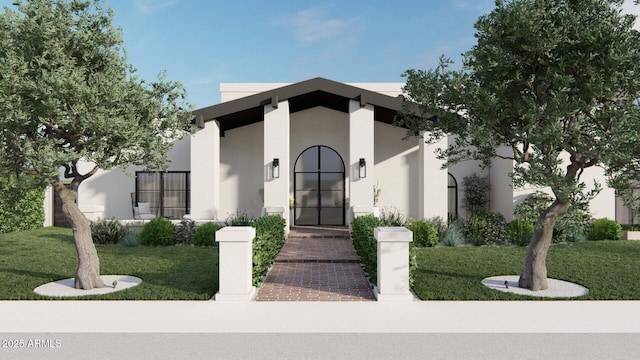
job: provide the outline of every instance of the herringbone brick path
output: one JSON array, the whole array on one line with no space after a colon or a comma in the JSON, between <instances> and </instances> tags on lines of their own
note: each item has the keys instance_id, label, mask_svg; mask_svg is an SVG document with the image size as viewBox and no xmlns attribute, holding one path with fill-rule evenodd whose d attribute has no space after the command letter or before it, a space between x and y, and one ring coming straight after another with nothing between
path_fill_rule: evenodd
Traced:
<instances>
[{"instance_id":1,"label":"herringbone brick path","mask_svg":"<svg viewBox=\"0 0 640 360\"><path fill-rule=\"evenodd\" d=\"M370 301L375 300L368 281L362 269L346 228L329 228L293 227L285 244L279 254L273 267L267 276L256 297L256 301Z\"/></svg>"}]
</instances>

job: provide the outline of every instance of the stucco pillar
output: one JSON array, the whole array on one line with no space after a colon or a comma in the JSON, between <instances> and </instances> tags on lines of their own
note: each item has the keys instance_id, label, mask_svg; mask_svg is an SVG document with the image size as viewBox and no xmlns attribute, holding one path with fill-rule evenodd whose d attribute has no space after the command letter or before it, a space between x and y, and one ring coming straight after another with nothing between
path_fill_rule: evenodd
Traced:
<instances>
[{"instance_id":1,"label":"stucco pillar","mask_svg":"<svg viewBox=\"0 0 640 360\"><path fill-rule=\"evenodd\" d=\"M374 235L377 241L377 285L374 289L374 294L378 301L413 301L413 296L410 291L409 276L409 245L413 238L413 233L404 227L379 227L374 230Z\"/></svg>"},{"instance_id":2,"label":"stucco pillar","mask_svg":"<svg viewBox=\"0 0 640 360\"><path fill-rule=\"evenodd\" d=\"M425 218L440 217L445 220L448 216L448 170L442 168L446 161L437 159L435 150L439 148L446 149L448 145L448 138L444 137L437 142L432 144L424 143L429 134L422 132L418 140L419 142L419 173L420 177L419 186L419 214L420 218Z\"/></svg>"},{"instance_id":3,"label":"stucco pillar","mask_svg":"<svg viewBox=\"0 0 640 360\"><path fill-rule=\"evenodd\" d=\"M255 237L255 228L251 227L235 227L229 226L221 229L216 232L216 240L219 244L219 290L214 297L215 301L252 301L256 293L256 288L252 286L252 241Z\"/></svg>"},{"instance_id":4,"label":"stucco pillar","mask_svg":"<svg viewBox=\"0 0 640 360\"><path fill-rule=\"evenodd\" d=\"M290 121L289 104L287 100L282 102L269 104L264 106L264 205L265 209L272 207L281 207L288 210L290 192L290 173L291 169L290 162ZM284 210L284 216L288 229L289 225L289 212ZM277 169L274 169L274 159L277 159L278 164Z\"/></svg>"},{"instance_id":5,"label":"stucco pillar","mask_svg":"<svg viewBox=\"0 0 640 360\"><path fill-rule=\"evenodd\" d=\"M373 105L367 104L362 107L359 101L351 100L349 104L349 202L353 214L353 207L361 208L364 207L373 208L375 176L374 145L374 109ZM366 164L366 177L360 177L360 159L364 160Z\"/></svg>"},{"instance_id":6,"label":"stucco pillar","mask_svg":"<svg viewBox=\"0 0 640 360\"><path fill-rule=\"evenodd\" d=\"M190 191L191 197L190 202L191 212L191 218L195 220L218 220L220 204L220 129L218 121L210 121L205 123L205 127L196 132L192 136L191 141L190 172L191 186Z\"/></svg>"}]
</instances>

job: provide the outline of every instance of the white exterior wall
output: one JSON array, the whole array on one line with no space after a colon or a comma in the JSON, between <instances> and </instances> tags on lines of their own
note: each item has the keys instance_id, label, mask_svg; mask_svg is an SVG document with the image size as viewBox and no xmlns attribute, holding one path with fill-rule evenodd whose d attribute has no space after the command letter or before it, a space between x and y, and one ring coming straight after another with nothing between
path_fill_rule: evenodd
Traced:
<instances>
[{"instance_id":1,"label":"white exterior wall","mask_svg":"<svg viewBox=\"0 0 640 360\"><path fill-rule=\"evenodd\" d=\"M382 210L398 209L408 216L415 218L419 218L419 162L418 145L416 139L403 140L407 130L376 121L375 126L375 176L374 183L380 190L379 200L377 206Z\"/></svg>"},{"instance_id":2,"label":"white exterior wall","mask_svg":"<svg viewBox=\"0 0 640 360\"><path fill-rule=\"evenodd\" d=\"M89 209L100 207L104 208L103 214L105 218L116 217L122 219L133 219L131 200L131 193L135 191L135 171L141 171L145 168L137 166L131 166L125 169L127 170L115 169L107 171L101 169L81 184L78 191L78 204L81 210L84 208ZM170 150L168 155L170 159L168 166L168 170L175 171L190 171L190 153L191 137L186 135L183 139L176 141L174 147ZM83 162L78 165L82 174L93 169L93 163Z\"/></svg>"},{"instance_id":3,"label":"white exterior wall","mask_svg":"<svg viewBox=\"0 0 640 360\"><path fill-rule=\"evenodd\" d=\"M431 135L424 132L418 140L419 144L419 171L420 175L419 188L419 201L420 205L419 212L419 218L430 219L428 218L438 217L442 219L447 219L448 211L448 193L447 189L448 183L448 174L446 169L441 169L447 162L437 158L437 150L443 148L447 148L448 140L446 137L432 144L426 144L425 140Z\"/></svg>"},{"instance_id":4,"label":"white exterior wall","mask_svg":"<svg viewBox=\"0 0 640 360\"><path fill-rule=\"evenodd\" d=\"M515 205L515 199L512 179L510 175L513 170L514 161L508 159L494 158L489 169L489 177L491 185L490 198L490 210L504 215L506 222L510 222L513 218L513 212ZM514 152L509 148L505 147L497 150L497 153L502 156L512 156Z\"/></svg>"},{"instance_id":5,"label":"white exterior wall","mask_svg":"<svg viewBox=\"0 0 640 360\"><path fill-rule=\"evenodd\" d=\"M288 101L279 102L277 109L270 104L264 106L263 138L264 142L263 158L264 204L265 207L281 207L287 210L289 203L291 175L290 166L290 114ZM273 176L273 159L279 159L279 175L277 178ZM289 212L285 211L284 217L287 225L289 224Z\"/></svg>"},{"instance_id":6,"label":"white exterior wall","mask_svg":"<svg viewBox=\"0 0 640 360\"><path fill-rule=\"evenodd\" d=\"M263 161L264 139L263 133L264 123L260 122L227 131L221 139L220 172L220 212L217 220L223 220L239 210L245 211L255 217L260 217L264 203L261 193L264 189L263 172L264 165ZM197 195L192 193L192 197Z\"/></svg>"},{"instance_id":7,"label":"white exterior wall","mask_svg":"<svg viewBox=\"0 0 640 360\"><path fill-rule=\"evenodd\" d=\"M190 204L191 205L190 214L192 219L201 220L210 220L218 218L220 205L220 177L219 173L220 159L220 133L219 124L215 121L206 122L204 129L200 129L191 136L191 173L190 177L191 181L190 187L191 191Z\"/></svg>"},{"instance_id":8,"label":"white exterior wall","mask_svg":"<svg viewBox=\"0 0 640 360\"><path fill-rule=\"evenodd\" d=\"M349 172L350 200L350 207L361 206L373 208L373 195L375 175L374 139L374 109L372 105L361 106L359 101L350 100L349 105L349 162L347 166L347 171ZM366 162L366 177L362 178L359 177L359 159L364 158Z\"/></svg>"}]
</instances>

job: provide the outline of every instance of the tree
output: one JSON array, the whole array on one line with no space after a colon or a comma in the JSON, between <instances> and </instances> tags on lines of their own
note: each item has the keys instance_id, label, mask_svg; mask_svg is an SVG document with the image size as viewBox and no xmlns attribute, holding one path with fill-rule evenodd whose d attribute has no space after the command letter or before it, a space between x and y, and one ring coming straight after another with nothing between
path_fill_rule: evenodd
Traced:
<instances>
[{"instance_id":1,"label":"tree","mask_svg":"<svg viewBox=\"0 0 640 360\"><path fill-rule=\"evenodd\" d=\"M449 70L451 61L443 57L437 68L426 71L413 69L406 72L406 110L396 122L409 129L409 135L431 130L431 140L450 134L456 135L454 145L438 153L452 165L464 159L479 159L486 166L496 157L514 160L513 178L514 186L529 185L552 188L555 199L538 217L536 230L526 253L519 283L520 287L538 290L547 288L546 256L556 220L575 201L583 201L596 195L600 187L597 183L590 191L580 178L584 171L597 166L604 168L609 186L613 187L631 203L631 186L640 176L640 143L637 138L640 128L640 34L632 28L636 16L623 15L620 10L623 0L514 0L497 2L494 10L478 19L475 25L477 44L463 55L462 70ZM497 149L510 149L507 155Z\"/></svg>"},{"instance_id":2,"label":"tree","mask_svg":"<svg viewBox=\"0 0 640 360\"><path fill-rule=\"evenodd\" d=\"M120 30L112 26L113 11L102 7L100 0L29 0L24 3L16 0L17 12L5 7L0 16L0 168L1 174L21 173L36 177L40 184L50 184L61 197L64 212L72 227L78 258L74 287L87 289L104 286L100 278L99 259L91 238L90 223L75 203L78 186L100 169L109 169L131 165L144 165L152 169L162 169L167 160L166 153L173 141L181 137L189 126L188 105L185 101L185 91L179 83L166 81L162 73L156 82L148 83L138 78L133 67L126 62ZM94 165L84 173L79 165L82 160ZM60 169L64 169L65 182Z\"/></svg>"}]
</instances>

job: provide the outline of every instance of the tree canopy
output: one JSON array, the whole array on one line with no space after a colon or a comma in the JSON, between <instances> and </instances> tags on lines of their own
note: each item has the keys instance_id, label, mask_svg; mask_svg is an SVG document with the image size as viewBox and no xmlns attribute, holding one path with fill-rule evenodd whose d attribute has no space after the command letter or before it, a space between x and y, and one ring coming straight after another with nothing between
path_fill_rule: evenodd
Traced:
<instances>
[{"instance_id":1,"label":"tree canopy","mask_svg":"<svg viewBox=\"0 0 640 360\"><path fill-rule=\"evenodd\" d=\"M139 79L134 68L127 63L120 30L112 26L113 12L102 6L101 0L28 0L14 2L17 12L4 6L0 21L0 175L26 174L40 185L50 184L62 199L64 213L71 224L78 256L78 266L75 279L76 288L88 289L104 286L99 274L100 268L88 221L75 202L79 185L99 169L109 169L131 165L144 165L151 170L166 167L167 152L175 140L185 135L190 123L190 106L186 101L186 93L180 83L166 80L162 73L154 83ZM95 165L85 172L79 166L81 160Z\"/></svg>"},{"instance_id":2,"label":"tree canopy","mask_svg":"<svg viewBox=\"0 0 640 360\"><path fill-rule=\"evenodd\" d=\"M439 153L451 164L467 159L482 160L486 166L496 157L514 159L513 181L516 186L527 184L551 188L556 200L540 217L539 228L553 229L556 216L562 214L577 197L593 196L598 190L585 195L586 184L579 180L584 170L597 166L604 168L610 185L631 200L631 188L640 177L640 143L637 136L640 131L640 35L633 27L635 16L621 14L622 0L513 0L496 2L494 10L478 19L475 25L477 44L463 55L462 70L450 70L451 61L443 57L438 68L427 70L407 70L406 103L419 104L398 118L398 124L409 129L410 135L429 130L433 140L449 134L456 135L455 144ZM510 149L509 155L497 151L502 147Z\"/></svg>"},{"instance_id":3,"label":"tree canopy","mask_svg":"<svg viewBox=\"0 0 640 360\"><path fill-rule=\"evenodd\" d=\"M75 186L99 168L108 169L134 164L145 164L151 168L161 168L166 160L166 151L188 126L189 105L185 101L185 91L179 83L166 81L162 75L157 82L148 83L138 78L133 67L127 63L120 30L112 26L113 12L102 7L100 1L29 0L25 3L17 2L17 12L6 7L0 17L0 144L1 148L0 167L4 171L33 173L48 183L58 178L61 167L65 167ZM94 171L85 174L78 173L77 162L81 159L95 163Z\"/></svg>"}]
</instances>

